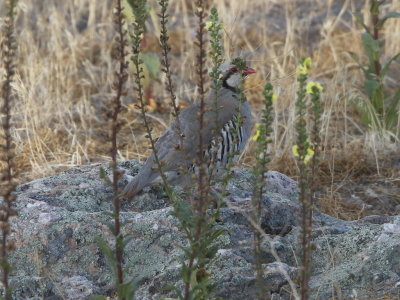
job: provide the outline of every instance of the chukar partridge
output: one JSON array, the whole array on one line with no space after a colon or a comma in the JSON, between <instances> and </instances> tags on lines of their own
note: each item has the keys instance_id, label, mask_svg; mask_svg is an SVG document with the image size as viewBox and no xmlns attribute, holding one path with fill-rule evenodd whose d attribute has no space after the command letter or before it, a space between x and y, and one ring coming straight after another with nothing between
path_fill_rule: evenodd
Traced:
<instances>
[{"instance_id":1,"label":"chukar partridge","mask_svg":"<svg viewBox=\"0 0 400 300\"><path fill-rule=\"evenodd\" d=\"M250 135L252 124L252 118L251 107L246 100L240 101L240 96L237 89L241 82L242 76L236 66L230 63L225 63L220 66L222 86L217 101L217 107L215 101L215 92L211 90L205 98L204 126L201 132L203 139L205 161L213 161L214 173L220 174L230 159L236 160L239 153L243 150ZM155 145L158 157L162 164L162 168L169 184L186 186L192 182L193 176L189 173L196 173L196 161L198 157L199 139L200 134L198 116L200 109L200 103L195 103L182 111L179 116L181 131L183 135L183 150L176 149L180 143L176 120L172 123L166 131L157 141ZM128 198L134 196L145 187L161 181L157 166L152 153L137 175L127 184L123 191L123 197ZM256 72L254 69L247 67L243 69L243 77ZM240 116L241 122L236 121Z\"/></svg>"}]
</instances>

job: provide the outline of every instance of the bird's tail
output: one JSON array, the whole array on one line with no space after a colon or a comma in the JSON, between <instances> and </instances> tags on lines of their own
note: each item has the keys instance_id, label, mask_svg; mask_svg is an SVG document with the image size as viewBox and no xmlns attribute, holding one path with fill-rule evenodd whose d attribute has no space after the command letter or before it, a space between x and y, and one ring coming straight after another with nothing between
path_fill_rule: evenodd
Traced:
<instances>
[{"instance_id":1,"label":"bird's tail","mask_svg":"<svg viewBox=\"0 0 400 300\"><path fill-rule=\"evenodd\" d=\"M139 172L125 187L123 191L122 196L125 198L130 198L134 196L138 193L144 188L152 183L153 172L150 170L146 169Z\"/></svg>"}]
</instances>

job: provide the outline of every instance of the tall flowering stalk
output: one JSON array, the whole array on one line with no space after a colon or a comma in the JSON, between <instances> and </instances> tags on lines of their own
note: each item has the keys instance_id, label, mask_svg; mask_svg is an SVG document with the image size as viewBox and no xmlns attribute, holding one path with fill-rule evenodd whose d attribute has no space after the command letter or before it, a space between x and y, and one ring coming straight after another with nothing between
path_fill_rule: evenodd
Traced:
<instances>
[{"instance_id":1,"label":"tall flowering stalk","mask_svg":"<svg viewBox=\"0 0 400 300\"><path fill-rule=\"evenodd\" d=\"M205 25L206 12L205 11L205 4L203 0L198 0L196 3L196 15L198 19L198 27L196 35L196 45L198 48L198 52L196 56L196 64L197 82L199 94L199 103L200 108L198 114L199 134L196 165L198 169L197 188L197 196L195 200L194 207L196 214L192 237L189 239L191 246L188 263L184 265L186 276L183 278L185 283L183 296L184 300L189 300L196 294L195 285L192 281L192 274L199 272L199 267L203 269L204 263L196 264L196 260L200 260L201 256L200 250L203 247L201 238L207 225L206 211L208 206L209 198L209 184L207 187L204 152L205 146L202 133L205 123L204 117L205 113L205 95L206 91L205 80L206 48Z\"/></svg>"},{"instance_id":2,"label":"tall flowering stalk","mask_svg":"<svg viewBox=\"0 0 400 300\"><path fill-rule=\"evenodd\" d=\"M302 262L300 278L300 294L302 300L308 300L309 290L311 251L312 253L311 241L313 214L315 199L316 184L315 183L316 171L318 163L318 156L320 149L320 135L322 108L321 99L322 86L316 82L308 82L308 74L311 68L311 58L302 58L296 70L298 85L296 107L296 118L297 144L293 146L292 150L293 154L297 157L299 169L299 185L300 189L298 197L302 204L301 217L301 224L302 228L301 237L301 258ZM308 137L307 130L306 116L307 112L307 104L306 99L308 94L311 99L311 104L310 108L311 114L310 118L312 122L310 138ZM308 165L311 161L311 167Z\"/></svg>"},{"instance_id":3,"label":"tall flowering stalk","mask_svg":"<svg viewBox=\"0 0 400 300\"><path fill-rule=\"evenodd\" d=\"M309 140L307 132L306 113L307 113L306 94L306 89L308 74L311 68L311 58L302 58L296 70L298 84L296 106L296 122L297 142L293 149L293 151L297 158L299 170L299 189L300 189L298 197L302 204L301 217L301 225L302 229L301 236L301 243L302 247L301 252L301 262L302 262L300 278L300 294L302 300L307 300L309 292L310 265L311 249L311 238L312 224L311 201L309 193L308 174L307 164L312 157L313 153L312 146Z\"/></svg>"},{"instance_id":4,"label":"tall flowering stalk","mask_svg":"<svg viewBox=\"0 0 400 300\"><path fill-rule=\"evenodd\" d=\"M2 276L1 280L4 288L4 300L12 300L12 291L9 285L9 274L11 268L8 259L9 252L15 249L14 241L9 240L10 230L10 218L18 214L12 207L16 198L13 193L15 189L16 185L14 181L15 174L14 165L14 146L11 131L12 126L11 121L11 109L12 103L15 98L12 87L13 78L15 73L15 66L14 62L17 48L16 41L14 34L15 13L17 0L9 0L6 4L6 20L3 33L5 37L1 47L2 59L5 71L5 76L1 90L1 94L3 101L1 110L3 115L2 120L2 125L3 131L1 148L2 152L1 158L5 165L1 175L1 191L2 201L0 205L0 229L2 233L0 251L0 263L2 270Z\"/></svg>"},{"instance_id":5,"label":"tall flowering stalk","mask_svg":"<svg viewBox=\"0 0 400 300\"><path fill-rule=\"evenodd\" d=\"M104 239L99 238L98 243L109 264L113 274L117 297L121 300L133 300L136 288L133 280L127 280L123 268L124 261L123 256L124 248L128 241L121 231L122 227L122 223L120 215L121 206L120 193L118 183L121 173L117 170L118 133L121 127L121 123L119 117L122 107L122 98L128 93L125 86L128 78L128 62L126 61L128 40L127 39L127 32L125 28L125 18L124 9L120 0L115 0L115 5L113 15L113 21L116 31L116 35L111 54L112 59L116 62L116 67L115 78L112 85L115 94L110 103L110 108L107 114L111 124L111 133L110 137L111 145L111 161L110 165L112 173L112 180L109 179L104 169L100 168L100 175L113 189L113 213L112 215L114 222L107 225L114 236L114 245L110 246ZM103 296L92 296L90 299L107 299Z\"/></svg>"},{"instance_id":6,"label":"tall flowering stalk","mask_svg":"<svg viewBox=\"0 0 400 300\"><path fill-rule=\"evenodd\" d=\"M276 96L273 92L273 88L271 84L267 83L264 88L263 92L264 98L264 107L262 111L261 122L255 125L257 130L253 139L256 143L256 148L255 152L256 158L256 163L253 169L253 195L252 199L254 224L255 224L254 233L254 244L255 264L257 283L259 289L258 296L260 300L265 299L267 295L264 282L264 273L262 268L261 249L262 236L261 231L261 213L262 209L261 205L265 189L266 172L268 171L267 164L271 161L268 152L268 145L272 142L271 138L273 118L273 103L276 99Z\"/></svg>"},{"instance_id":7,"label":"tall flowering stalk","mask_svg":"<svg viewBox=\"0 0 400 300\"><path fill-rule=\"evenodd\" d=\"M204 153L206 147L202 132L205 124L204 116L206 112L205 104L206 84L206 80L205 76L206 72L205 68L206 62L206 47L205 20L206 16L205 7L205 0L198 0L196 3L196 15L198 19L198 27L196 37L196 45L198 48L198 52L196 56L196 68L200 107L198 116L199 130L199 134L197 154L198 180L197 188L198 194L198 198L196 206L199 214L203 214L206 207L209 189L206 185L206 177L204 164L205 160Z\"/></svg>"},{"instance_id":8,"label":"tall flowering stalk","mask_svg":"<svg viewBox=\"0 0 400 300\"><path fill-rule=\"evenodd\" d=\"M116 286L118 291L124 282L123 269L122 270L123 260L124 239L121 232L120 209L120 199L118 186L119 174L117 167L117 150L118 152L117 136L120 126L118 116L121 110L121 99L126 93L125 84L128 78L127 67L128 69L128 63L125 59L126 55L127 41L127 33L123 26L125 22L121 0L116 0L114 16L114 24L117 32L117 36L112 53L113 58L118 64L118 69L115 74L116 77L112 87L116 93L111 102L112 107L110 116L111 122L111 140L112 144L111 151L111 155L112 159L111 166L113 174L112 176L113 180L112 183L114 195L113 199L114 213L114 225L113 232L115 239L115 260ZM119 294L119 298L124 300L127 298Z\"/></svg>"},{"instance_id":9,"label":"tall flowering stalk","mask_svg":"<svg viewBox=\"0 0 400 300\"><path fill-rule=\"evenodd\" d=\"M198 114L199 130L199 141L196 165L198 172L196 195L194 197L195 202L191 206L188 202L182 201L175 201L173 215L179 219L181 227L189 244L182 247L184 254L181 259L182 269L182 277L184 284L183 291L176 289L179 299L183 300L196 299L211 299L211 293L217 286L210 278L209 267L216 255L218 249L215 245L215 241L225 230L216 228L215 221L219 215L219 210L211 211L206 212L210 206L210 185L211 183L208 171L204 166L210 162L203 154L206 145L201 134L205 125L204 115L206 111L204 99L206 79L205 61L206 59L205 14L203 1L196 1L198 18L197 43L198 50L197 59L197 69L198 83L200 94L200 109ZM214 92L219 93L214 89L218 89L218 75L211 77L215 80L213 86ZM214 74L218 74L218 67L212 69L217 70ZM217 10L213 10L214 17ZM218 20L214 18L214 23ZM214 59L213 64L217 63Z\"/></svg>"},{"instance_id":10,"label":"tall flowering stalk","mask_svg":"<svg viewBox=\"0 0 400 300\"><path fill-rule=\"evenodd\" d=\"M321 138L320 140L321 118L322 113L321 96L321 92L323 91L323 87L319 83L315 82L308 82L306 88L306 93L310 95L311 101L311 116L312 126L310 138L312 146L313 155L312 156L310 170L311 172L309 180L310 190L311 203L309 218L310 225L312 221L312 216L315 205L316 180L317 172L317 168L319 160L320 146Z\"/></svg>"},{"instance_id":11,"label":"tall flowering stalk","mask_svg":"<svg viewBox=\"0 0 400 300\"><path fill-rule=\"evenodd\" d=\"M223 24L219 23L219 19L218 12L216 8L212 8L210 12L210 20L206 24L206 29L208 30L210 37L210 50L208 54L211 59L212 63L212 69L209 75L211 78L211 87L213 95L213 109L215 112L214 129L214 136L218 137L216 143L214 143L212 152L215 153L218 151L218 144L221 142L222 138L217 132L220 127L219 112L221 108L218 103L222 86L221 78L222 74L220 68L220 67L223 62L223 50L221 42L222 38L221 31L223 27ZM213 176L213 172L215 168L212 160L206 163L210 165L209 169L208 181L211 186Z\"/></svg>"}]
</instances>

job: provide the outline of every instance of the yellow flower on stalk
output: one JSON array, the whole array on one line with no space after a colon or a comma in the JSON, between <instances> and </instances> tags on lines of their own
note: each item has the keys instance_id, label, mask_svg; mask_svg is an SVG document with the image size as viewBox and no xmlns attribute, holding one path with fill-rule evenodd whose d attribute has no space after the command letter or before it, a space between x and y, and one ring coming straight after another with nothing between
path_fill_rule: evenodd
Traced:
<instances>
[{"instance_id":1,"label":"yellow flower on stalk","mask_svg":"<svg viewBox=\"0 0 400 300\"><path fill-rule=\"evenodd\" d=\"M304 158L304 163L306 164L311 160L314 155L314 151L311 146L310 146L307 148L307 152L305 157ZM298 145L294 145L292 148L292 153L293 153L295 157L299 157L298 149ZM311 145L310 143L308 144Z\"/></svg>"},{"instance_id":2,"label":"yellow flower on stalk","mask_svg":"<svg viewBox=\"0 0 400 300\"><path fill-rule=\"evenodd\" d=\"M224 28L223 24L216 24L215 22L211 21L207 21L205 24L204 28L209 31L213 26L219 26L219 29L223 29Z\"/></svg>"},{"instance_id":3,"label":"yellow flower on stalk","mask_svg":"<svg viewBox=\"0 0 400 300\"><path fill-rule=\"evenodd\" d=\"M309 57L308 57L304 59L301 64L300 63L296 69L296 74L299 75L307 75L309 72L311 68L312 64L311 58Z\"/></svg>"},{"instance_id":4,"label":"yellow flower on stalk","mask_svg":"<svg viewBox=\"0 0 400 300\"><path fill-rule=\"evenodd\" d=\"M255 125L256 129L256 133L253 137L252 139L254 140L252 141L258 141L261 135L261 125L260 123L256 123Z\"/></svg>"},{"instance_id":5,"label":"yellow flower on stalk","mask_svg":"<svg viewBox=\"0 0 400 300\"><path fill-rule=\"evenodd\" d=\"M313 90L314 86L319 92L323 91L323 88L320 83L316 82L308 82L306 86L306 93L311 95L314 94L314 88Z\"/></svg>"},{"instance_id":6,"label":"yellow flower on stalk","mask_svg":"<svg viewBox=\"0 0 400 300\"><path fill-rule=\"evenodd\" d=\"M261 135L262 137L262 132L264 127L260 123L256 123L255 125L256 129L256 133L253 137L252 139L256 142L260 141ZM272 141L272 139L271 138L265 137L265 142L267 143L271 143Z\"/></svg>"},{"instance_id":7,"label":"yellow flower on stalk","mask_svg":"<svg viewBox=\"0 0 400 300\"><path fill-rule=\"evenodd\" d=\"M214 23L211 21L209 21L205 23L205 29L208 30L212 27Z\"/></svg>"},{"instance_id":8,"label":"yellow flower on stalk","mask_svg":"<svg viewBox=\"0 0 400 300\"><path fill-rule=\"evenodd\" d=\"M273 102L277 101L278 97L274 92L272 95L271 101L272 99L272 103Z\"/></svg>"}]
</instances>

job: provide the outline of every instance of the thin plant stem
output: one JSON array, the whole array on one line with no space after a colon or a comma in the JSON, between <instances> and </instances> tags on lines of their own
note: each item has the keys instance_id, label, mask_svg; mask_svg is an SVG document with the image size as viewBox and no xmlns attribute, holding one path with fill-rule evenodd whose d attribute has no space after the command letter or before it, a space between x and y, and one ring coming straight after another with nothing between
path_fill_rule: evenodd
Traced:
<instances>
[{"instance_id":1,"label":"thin plant stem","mask_svg":"<svg viewBox=\"0 0 400 300\"><path fill-rule=\"evenodd\" d=\"M262 266L262 260L261 255L262 251L261 247L262 237L262 233L259 229L261 228L261 220L262 202L264 193L267 168L267 165L270 161L268 150L268 144L271 143L271 138L273 118L273 108L272 104L274 96L271 84L267 83L264 88L264 107L260 124L256 124L257 130L256 135L252 138L257 144L255 152L256 158L256 163L253 169L254 178L253 185L254 190L252 200L254 219L254 244L255 264L257 283L259 289L258 294L259 299L263 300L267 298L267 294L264 282L264 272Z\"/></svg>"},{"instance_id":2,"label":"thin plant stem","mask_svg":"<svg viewBox=\"0 0 400 300\"><path fill-rule=\"evenodd\" d=\"M179 115L180 113L180 109L176 102L176 97L172 80L171 72L170 68L169 53L171 49L168 43L169 38L167 29L168 17L167 12L169 0L159 0L159 4L161 7L161 12L159 15L161 27L160 39L160 43L162 50L162 61L164 68L162 69L166 76L166 88L170 95L171 100L171 104L173 108L173 115L176 120L176 130L179 137L179 150L183 150L183 145L184 135L181 128L181 123Z\"/></svg>"},{"instance_id":3,"label":"thin plant stem","mask_svg":"<svg viewBox=\"0 0 400 300\"><path fill-rule=\"evenodd\" d=\"M314 153L313 154L311 164L311 173L309 178L310 196L309 224L312 224L312 219L316 201L315 199L316 195L315 195L317 187L316 184L317 168L319 161L320 147L321 137L320 139L321 120L322 108L320 98L320 89L317 87L312 87L311 94L311 104L312 102L311 113L312 126L311 135L311 141L313 148Z\"/></svg>"},{"instance_id":4,"label":"thin plant stem","mask_svg":"<svg viewBox=\"0 0 400 300\"><path fill-rule=\"evenodd\" d=\"M4 29L4 39L1 51L5 72L5 78L2 86L1 93L3 99L2 112L3 142L1 146L2 152L2 159L5 164L5 167L1 175L2 191L3 202L0 207L0 225L2 234L0 254L0 264L3 272L1 280L4 288L4 300L12 300L12 291L9 282L9 275L11 268L9 264L8 257L10 251L14 250L15 246L14 241L9 240L10 228L10 218L18 214L12 207L16 197L13 193L15 189L16 185L14 181L15 174L14 167L14 145L11 133L11 109L15 96L13 93L12 84L15 71L15 67L14 62L16 54L16 42L14 34L15 15L17 0L9 0L6 5L6 21Z\"/></svg>"},{"instance_id":5,"label":"thin plant stem","mask_svg":"<svg viewBox=\"0 0 400 300\"><path fill-rule=\"evenodd\" d=\"M118 182L120 175L117 169L117 152L118 150L117 137L120 126L118 116L121 110L121 99L126 93L125 86L128 76L127 70L128 64L125 59L126 55L127 37L127 33L124 27L124 19L123 8L120 0L116 0L115 6L114 19L117 35L112 53L113 59L118 62L118 69L115 74L116 77L112 87L116 93L112 100L111 125L111 156L112 160L111 164L113 181L112 182L113 189L114 225L115 247L116 269L116 281L117 287L123 284L124 281L122 265L123 267L123 238L121 234L120 209L120 200ZM119 299L125 300L124 297Z\"/></svg>"},{"instance_id":6,"label":"thin plant stem","mask_svg":"<svg viewBox=\"0 0 400 300\"><path fill-rule=\"evenodd\" d=\"M299 193L298 198L302 204L301 213L301 246L301 258L302 264L300 274L300 295L302 300L307 300L309 293L310 264L311 242L311 227L312 223L310 223L310 200L308 180L307 155L310 147L307 134L306 113L306 84L308 76L308 66L304 57L299 65L304 69L298 76L298 82L299 86L297 91L296 110L297 122L296 120L297 142L298 163L299 169Z\"/></svg>"},{"instance_id":7,"label":"thin plant stem","mask_svg":"<svg viewBox=\"0 0 400 300\"><path fill-rule=\"evenodd\" d=\"M200 106L198 118L199 128L198 136L199 134L197 154L197 161L196 165L198 169L197 194L194 205L197 215L197 219L195 233L193 242L196 243L199 241L206 218L205 214L208 204L208 197L209 187L206 186L206 177L204 163L204 144L203 135L205 106L205 95L206 91L205 86L205 76L206 72L205 68L206 60L206 54L205 23L204 23L206 15L205 10L205 4L203 0L198 0L196 3L196 15L198 18L198 27L196 37L196 44L198 48L198 53L196 57L197 67L196 69L199 94ZM189 273L185 281L184 292L184 300L189 300L190 296L190 280L194 262L197 256L196 245L192 249L189 260L188 267Z\"/></svg>"},{"instance_id":8,"label":"thin plant stem","mask_svg":"<svg viewBox=\"0 0 400 300\"><path fill-rule=\"evenodd\" d=\"M218 131L220 127L219 112L221 108L219 104L219 99L221 91L222 86L221 73L220 67L223 61L222 54L222 43L221 45L222 36L220 32L222 28L222 24L219 24L219 19L217 10L214 6L211 10L209 26L208 30L211 38L210 41L211 50L209 51L209 55L212 61L212 69L209 74L211 78L211 87L213 94L213 109L215 112L215 116L213 134L216 138L216 141L213 146L212 153L213 153L209 158L209 162L206 163L209 165L208 178L208 184L211 186L215 169L216 167L217 158L214 153L218 153L218 146L222 141L222 137Z\"/></svg>"},{"instance_id":9,"label":"thin plant stem","mask_svg":"<svg viewBox=\"0 0 400 300\"><path fill-rule=\"evenodd\" d=\"M207 197L207 191L205 184L204 150L205 146L203 138L204 119L205 109L205 76L206 72L205 68L206 60L205 22L204 24L205 16L204 0L197 0L197 9L196 14L198 18L198 28L196 36L198 49L198 53L196 57L197 64L196 69L198 80L199 100L200 106L198 118L199 128L199 140L197 154L198 180L198 188L197 186L199 200L197 200L199 213L205 209L205 201Z\"/></svg>"}]
</instances>

